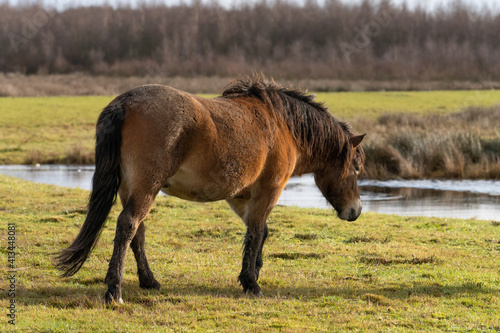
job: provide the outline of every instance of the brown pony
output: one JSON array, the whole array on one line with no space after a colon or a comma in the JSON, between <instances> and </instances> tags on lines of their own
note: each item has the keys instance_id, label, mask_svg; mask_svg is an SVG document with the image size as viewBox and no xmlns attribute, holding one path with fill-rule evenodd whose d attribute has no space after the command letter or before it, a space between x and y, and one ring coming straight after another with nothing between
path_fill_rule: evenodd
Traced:
<instances>
[{"instance_id":1,"label":"brown pony","mask_svg":"<svg viewBox=\"0 0 500 333\"><path fill-rule=\"evenodd\" d=\"M364 153L359 145L364 136L353 136L347 124L334 119L323 105L314 101L314 97L299 91L282 88L260 74L235 80L218 98L206 99L162 85L147 85L136 88L117 97L103 110L98 119L96 133L96 166L86 219L74 242L57 256L57 265L67 277L75 274L81 267L98 240L101 230L118 193L124 210L118 217L113 251L105 281L108 286L105 302L122 301L121 285L126 251L130 245L136 258L140 287L157 289L161 288L148 265L145 250L145 219L159 191L187 200L204 202L226 200L247 226L244 242L244 253L239 280L245 292L263 296L257 281L262 264L262 248L268 233L266 220L290 177L312 172L318 187L342 219L352 221L358 217L362 209L357 186L357 175L364 164Z\"/></svg>"}]
</instances>

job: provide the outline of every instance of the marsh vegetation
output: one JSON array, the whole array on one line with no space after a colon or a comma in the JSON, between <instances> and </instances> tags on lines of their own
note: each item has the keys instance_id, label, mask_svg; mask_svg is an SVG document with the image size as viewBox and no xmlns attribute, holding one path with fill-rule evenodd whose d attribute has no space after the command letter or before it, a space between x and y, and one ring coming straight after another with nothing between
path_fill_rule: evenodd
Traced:
<instances>
[{"instance_id":1,"label":"marsh vegetation","mask_svg":"<svg viewBox=\"0 0 500 333\"><path fill-rule=\"evenodd\" d=\"M489 108L470 107L457 113L445 114L431 114L418 116L414 114L387 114L379 117L374 122L366 121L360 121L356 126L370 128L371 139L364 147L367 158L366 167L366 177L373 179L404 178L414 179L423 178L462 178L473 179L477 178L494 179L500 179L500 105Z\"/></svg>"}]
</instances>

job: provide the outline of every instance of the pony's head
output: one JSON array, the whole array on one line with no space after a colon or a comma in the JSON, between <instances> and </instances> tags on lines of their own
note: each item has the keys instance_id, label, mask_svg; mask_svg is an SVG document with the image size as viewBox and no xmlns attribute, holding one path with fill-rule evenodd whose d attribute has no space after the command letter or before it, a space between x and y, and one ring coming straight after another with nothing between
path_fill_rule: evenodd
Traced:
<instances>
[{"instance_id":1,"label":"pony's head","mask_svg":"<svg viewBox=\"0 0 500 333\"><path fill-rule=\"evenodd\" d=\"M324 196L337 212L339 218L344 220L353 221L357 219L361 212L362 208L357 182L357 176L362 171L365 157L361 146L359 146L365 135L352 136L347 144L351 146L346 147L344 156L336 159L319 171L314 173L315 181Z\"/></svg>"}]
</instances>

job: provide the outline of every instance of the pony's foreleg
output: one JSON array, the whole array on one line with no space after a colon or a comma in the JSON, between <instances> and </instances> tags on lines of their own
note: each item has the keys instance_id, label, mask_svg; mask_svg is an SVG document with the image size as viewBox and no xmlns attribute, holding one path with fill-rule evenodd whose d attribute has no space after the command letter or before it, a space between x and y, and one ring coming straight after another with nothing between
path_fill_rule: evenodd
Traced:
<instances>
[{"instance_id":1,"label":"pony's foreleg","mask_svg":"<svg viewBox=\"0 0 500 333\"><path fill-rule=\"evenodd\" d=\"M272 209L278 200L280 191L268 191L269 197L260 197L257 201L249 200L248 205L240 205L240 207L245 207L246 209L238 211L234 203L230 206L238 213L241 214L243 219L247 226L247 230L244 242L244 249L242 265L242 269L239 276L239 280L245 292L249 292L255 295L263 296L260 286L257 283L260 271L263 265L262 254L264 243L268 235L268 227L266 221Z\"/></svg>"},{"instance_id":2,"label":"pony's foreleg","mask_svg":"<svg viewBox=\"0 0 500 333\"><path fill-rule=\"evenodd\" d=\"M264 191L269 195L260 197L256 200L251 199L231 199L227 200L232 209L241 217L247 226L247 230L245 235L244 244L242 267L240 274L238 278L246 294L248 292L258 296L263 296L261 289L257 282L263 263L262 255L264 243L268 235L268 227L266 221L268 216L278 200L281 188L274 190L268 190Z\"/></svg>"},{"instance_id":3,"label":"pony's foreleg","mask_svg":"<svg viewBox=\"0 0 500 333\"><path fill-rule=\"evenodd\" d=\"M145 222L139 223L139 225L135 235L130 245L133 251L137 264L137 272L139 279L140 287L146 289L155 289L159 290L161 286L159 282L155 279L153 274L148 264L145 249Z\"/></svg>"},{"instance_id":4,"label":"pony's foreleg","mask_svg":"<svg viewBox=\"0 0 500 333\"><path fill-rule=\"evenodd\" d=\"M139 226L148 213L154 200L154 196L141 196L142 201L136 197L127 201L124 209L118 217L116 231L114 241L114 248L105 281L109 287L105 295L106 304L114 301L122 303L121 283L123 278L125 257L126 251L133 239Z\"/></svg>"},{"instance_id":5,"label":"pony's foreleg","mask_svg":"<svg viewBox=\"0 0 500 333\"><path fill-rule=\"evenodd\" d=\"M258 267L257 260L258 262L259 252L261 253L264 240L264 228L255 226L249 225L245 236L244 245L244 251L242 265L242 269L239 276L239 280L245 293L248 292L258 296L263 296L261 289L257 282L259 271L262 266L262 258L260 267Z\"/></svg>"},{"instance_id":6,"label":"pony's foreleg","mask_svg":"<svg viewBox=\"0 0 500 333\"><path fill-rule=\"evenodd\" d=\"M268 229L267 222L264 227L264 231L263 238L261 242L260 248L258 252L256 263L256 280L258 280L260 271L263 265L262 253L264 244L268 236Z\"/></svg>"}]
</instances>

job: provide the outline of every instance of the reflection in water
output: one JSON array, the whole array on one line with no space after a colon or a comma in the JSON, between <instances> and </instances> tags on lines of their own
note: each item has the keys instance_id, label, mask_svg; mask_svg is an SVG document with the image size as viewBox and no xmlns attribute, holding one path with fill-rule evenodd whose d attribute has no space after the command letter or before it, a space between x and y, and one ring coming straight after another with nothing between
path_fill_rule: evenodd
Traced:
<instances>
[{"instance_id":1,"label":"reflection in water","mask_svg":"<svg viewBox=\"0 0 500 333\"><path fill-rule=\"evenodd\" d=\"M94 170L94 166L72 165L74 166L56 165L44 165L39 167L20 165L2 165L0 168L0 174L11 176L34 182L49 184L82 189L90 190L91 186L91 181Z\"/></svg>"},{"instance_id":2,"label":"reflection in water","mask_svg":"<svg viewBox=\"0 0 500 333\"><path fill-rule=\"evenodd\" d=\"M362 180L358 182L360 187L363 206L363 211L372 211L382 213L413 216L428 216L470 218L500 220L500 181L473 181L469 180L459 181L414 180L410 181L395 180L388 181ZM94 170L93 166L64 166L60 165L35 167L14 165L15 166L0 166L0 174L16 177L35 182L85 189L90 189L92 176ZM278 204L305 207L331 208L318 190L311 174L300 177L292 178L283 192Z\"/></svg>"},{"instance_id":3,"label":"reflection in water","mask_svg":"<svg viewBox=\"0 0 500 333\"><path fill-rule=\"evenodd\" d=\"M373 200L365 201L365 205L368 210L383 213L402 215L415 216L459 217L464 218L490 219L495 220L500 218L500 196L478 193L444 190L439 190L412 188L393 188L369 186L361 187L362 193L371 193L389 195L395 200Z\"/></svg>"},{"instance_id":4,"label":"reflection in water","mask_svg":"<svg viewBox=\"0 0 500 333\"><path fill-rule=\"evenodd\" d=\"M469 180L457 181L436 180L390 181L359 180L358 184L360 188L363 211L367 211L408 216L424 216L470 218L500 220L500 181ZM317 188L311 175L306 175L299 178L294 178L290 180L280 199L279 204L286 205L294 205L304 207L317 207L326 208L330 207Z\"/></svg>"}]
</instances>

